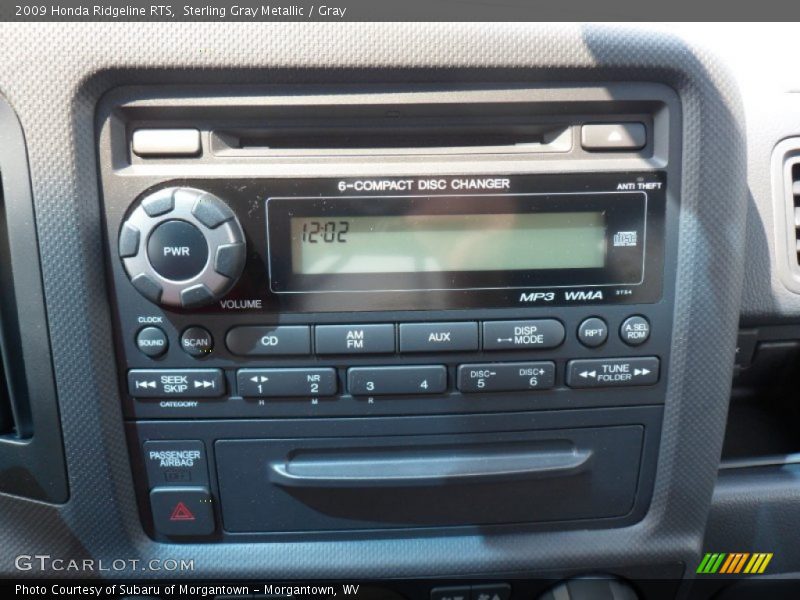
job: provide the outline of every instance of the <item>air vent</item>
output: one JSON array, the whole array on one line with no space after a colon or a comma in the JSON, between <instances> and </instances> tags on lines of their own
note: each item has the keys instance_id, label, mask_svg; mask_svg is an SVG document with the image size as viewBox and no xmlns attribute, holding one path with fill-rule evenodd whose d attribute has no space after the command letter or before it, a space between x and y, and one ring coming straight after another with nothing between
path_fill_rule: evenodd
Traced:
<instances>
[{"instance_id":1,"label":"air vent","mask_svg":"<svg viewBox=\"0 0 800 600\"><path fill-rule=\"evenodd\" d=\"M8 212L5 200L0 189L0 435L7 439L22 440L30 437L32 433L26 383L24 375L25 367L20 350L21 345L15 288L13 278L9 231Z\"/></svg>"},{"instance_id":2,"label":"air vent","mask_svg":"<svg viewBox=\"0 0 800 600\"><path fill-rule=\"evenodd\" d=\"M789 138L776 145L772 160L772 173L775 226L775 244L778 255L777 263L779 276L786 287L795 293L800 294L800 138Z\"/></svg>"},{"instance_id":3,"label":"air vent","mask_svg":"<svg viewBox=\"0 0 800 600\"><path fill-rule=\"evenodd\" d=\"M23 496L43 501L61 503L69 499L63 448L43 295L42 280L26 151L21 126L11 107L0 98L0 131L3 142L0 146L0 493Z\"/></svg>"},{"instance_id":4,"label":"air vent","mask_svg":"<svg viewBox=\"0 0 800 600\"><path fill-rule=\"evenodd\" d=\"M795 264L800 266L800 164L792 164L791 174L792 172L791 193L792 198L791 207L792 205L791 222L795 232L794 243L794 252Z\"/></svg>"},{"instance_id":5,"label":"air vent","mask_svg":"<svg viewBox=\"0 0 800 600\"><path fill-rule=\"evenodd\" d=\"M0 360L0 435L13 435L17 432L14 424L13 415L11 408L11 403L4 366Z\"/></svg>"}]
</instances>

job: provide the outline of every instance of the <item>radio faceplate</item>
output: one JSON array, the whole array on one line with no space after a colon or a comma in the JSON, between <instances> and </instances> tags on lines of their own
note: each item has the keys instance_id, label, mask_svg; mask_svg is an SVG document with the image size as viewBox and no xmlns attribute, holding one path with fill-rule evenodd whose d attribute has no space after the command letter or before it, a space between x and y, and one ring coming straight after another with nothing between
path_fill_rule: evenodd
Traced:
<instances>
[{"instance_id":1,"label":"radio faceplate","mask_svg":"<svg viewBox=\"0 0 800 600\"><path fill-rule=\"evenodd\" d=\"M426 527L427 532L522 522L547 528L623 526L641 519L649 503L670 365L679 208L679 107L670 92L658 86L622 86L614 91L623 101L609 104L605 93L591 87L569 115L550 90L541 106L530 89L517 95L534 101L508 110L541 123L541 141L488 149L392 148L374 159L362 151L299 152L258 146L278 139L227 124L233 113L258 122L262 110L231 111L200 99L186 100L188 112L133 103L100 113L101 166L123 404L144 523L156 539L222 541L310 535ZM474 512L454 512L433 474L403 516L371 510L406 486L400 475L365 494L360 485L334 490L353 456L365 457L384 471L415 455L433 469L452 454L469 477L463 493L480 499ZM199 127L201 153L186 157L140 156L131 151L131 132L163 123L171 127ZM614 120L643 123L646 145L625 150L587 150L578 143L581 124ZM497 473L474 468L493 461L538 462L554 454L563 462L556 480L539 481L540 473L525 474L520 482L496 481ZM513 502L491 515L495 492L577 498L574 505L544 518ZM237 521L246 485L271 502L287 497L276 514ZM632 485L617 497L607 480L619 461ZM253 472L237 471L238 448L258 450ZM170 520L179 502L196 515L195 527ZM189 468L169 466L175 452L196 459ZM575 452L597 455L597 464L573 464ZM160 276L183 278L159 290ZM441 512L425 508L441 502Z\"/></svg>"},{"instance_id":2,"label":"radio faceplate","mask_svg":"<svg viewBox=\"0 0 800 600\"><path fill-rule=\"evenodd\" d=\"M231 211L224 223L241 222L247 248L242 275L226 296L201 308L142 312L128 323L127 415L143 418L382 415L558 408L567 396L572 406L661 403L669 327L662 300L667 180L662 171L594 174L438 177L437 190L418 195L419 188L433 186L429 177L280 180L171 180L143 191L144 208L172 224L162 196L172 194L178 207L184 196L222 200ZM458 261L466 253L465 269L507 237L520 237L520 252L539 235L560 246L546 256L509 257L525 269L385 272L398 257L425 266L425 261ZM341 259L343 273L298 274L293 256L315 231L317 264L333 257L354 242L365 260ZM490 183L506 188L507 192L453 195L453 187ZM386 218L435 223L430 230L397 229ZM428 255L420 256L417 247L442 234L449 243L427 245ZM594 261L595 267L557 268L570 260ZM534 230L518 233L511 226L530 217ZM141 306L142 296L134 292L119 300ZM568 255L584 236L590 240L575 258ZM452 216L477 219L475 223L435 221ZM324 240L326 223L344 226ZM371 220L359 235L356 218ZM376 195L375 187L393 188L390 194ZM613 389L613 400L600 399L607 388ZM163 247L178 256L181 245ZM381 241L400 234L401 241ZM410 193L396 194L398 185Z\"/></svg>"}]
</instances>

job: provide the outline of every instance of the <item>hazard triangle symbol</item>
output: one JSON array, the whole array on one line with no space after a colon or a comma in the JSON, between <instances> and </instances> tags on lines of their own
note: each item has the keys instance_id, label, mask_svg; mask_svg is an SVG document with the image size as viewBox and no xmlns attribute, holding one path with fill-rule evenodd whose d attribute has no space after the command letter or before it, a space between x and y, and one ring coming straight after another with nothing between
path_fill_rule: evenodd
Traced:
<instances>
[{"instance_id":1,"label":"hazard triangle symbol","mask_svg":"<svg viewBox=\"0 0 800 600\"><path fill-rule=\"evenodd\" d=\"M183 502L179 502L175 507L172 512L170 517L170 521L191 521L196 519L194 515Z\"/></svg>"}]
</instances>

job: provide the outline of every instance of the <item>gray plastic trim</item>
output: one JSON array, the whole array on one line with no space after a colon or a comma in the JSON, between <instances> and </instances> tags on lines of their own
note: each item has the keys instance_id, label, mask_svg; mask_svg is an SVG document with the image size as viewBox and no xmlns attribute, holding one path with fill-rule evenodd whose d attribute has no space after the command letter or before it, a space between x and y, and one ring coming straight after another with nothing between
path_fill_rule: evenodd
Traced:
<instances>
[{"instance_id":1,"label":"gray plastic trim","mask_svg":"<svg viewBox=\"0 0 800 600\"><path fill-rule=\"evenodd\" d=\"M53 354L72 495L62 508L0 496L0 573L15 574L12 557L44 547L52 555L110 560L122 557L195 559L196 570L184 577L397 577L502 573L522 575L550 569L611 569L615 566L697 564L722 444L732 370L744 260L745 184L746 163L739 92L725 69L708 53L662 31L618 26L513 24L202 23L164 24L7 23L0 26L0 84L19 113L27 137ZM364 541L173 546L149 540L140 523L125 442L106 276L97 170L95 112L100 96L119 85L203 84L223 91L233 84L365 84L381 82L404 86L431 82L451 89L456 83L496 86L584 81L659 81L675 90L681 112L669 139L684 170L669 184L681 192L680 240L672 354L657 475L650 512L639 524L614 530L461 535L444 538L407 537ZM149 574L133 570L119 576L142 578Z\"/></svg>"}]
</instances>

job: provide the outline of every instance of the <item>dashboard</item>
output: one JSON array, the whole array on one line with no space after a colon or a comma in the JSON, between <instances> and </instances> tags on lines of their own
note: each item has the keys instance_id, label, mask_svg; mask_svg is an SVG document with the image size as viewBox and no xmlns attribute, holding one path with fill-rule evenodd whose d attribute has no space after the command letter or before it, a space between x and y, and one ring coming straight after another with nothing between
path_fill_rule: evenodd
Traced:
<instances>
[{"instance_id":1,"label":"dashboard","mask_svg":"<svg viewBox=\"0 0 800 600\"><path fill-rule=\"evenodd\" d=\"M606 598L735 596L737 581L711 576L746 569L790 578L800 570L800 552L789 526L800 513L793 377L800 354L800 108L791 75L767 60L770 53L790 52L791 25L762 26L756 35L775 40L752 52L736 43L748 30L734 26L651 26L496 24L135 24L0 24L0 176L2 180L0 331L5 387L0 399L0 570L4 577L152 579L165 574L126 566L109 574L94 570L99 563L191 561L194 568L168 575L190 580L393 580L401 597L441 600L591 597L579 578L598 574ZM53 561L89 561L94 567L69 573Z\"/></svg>"}]
</instances>

